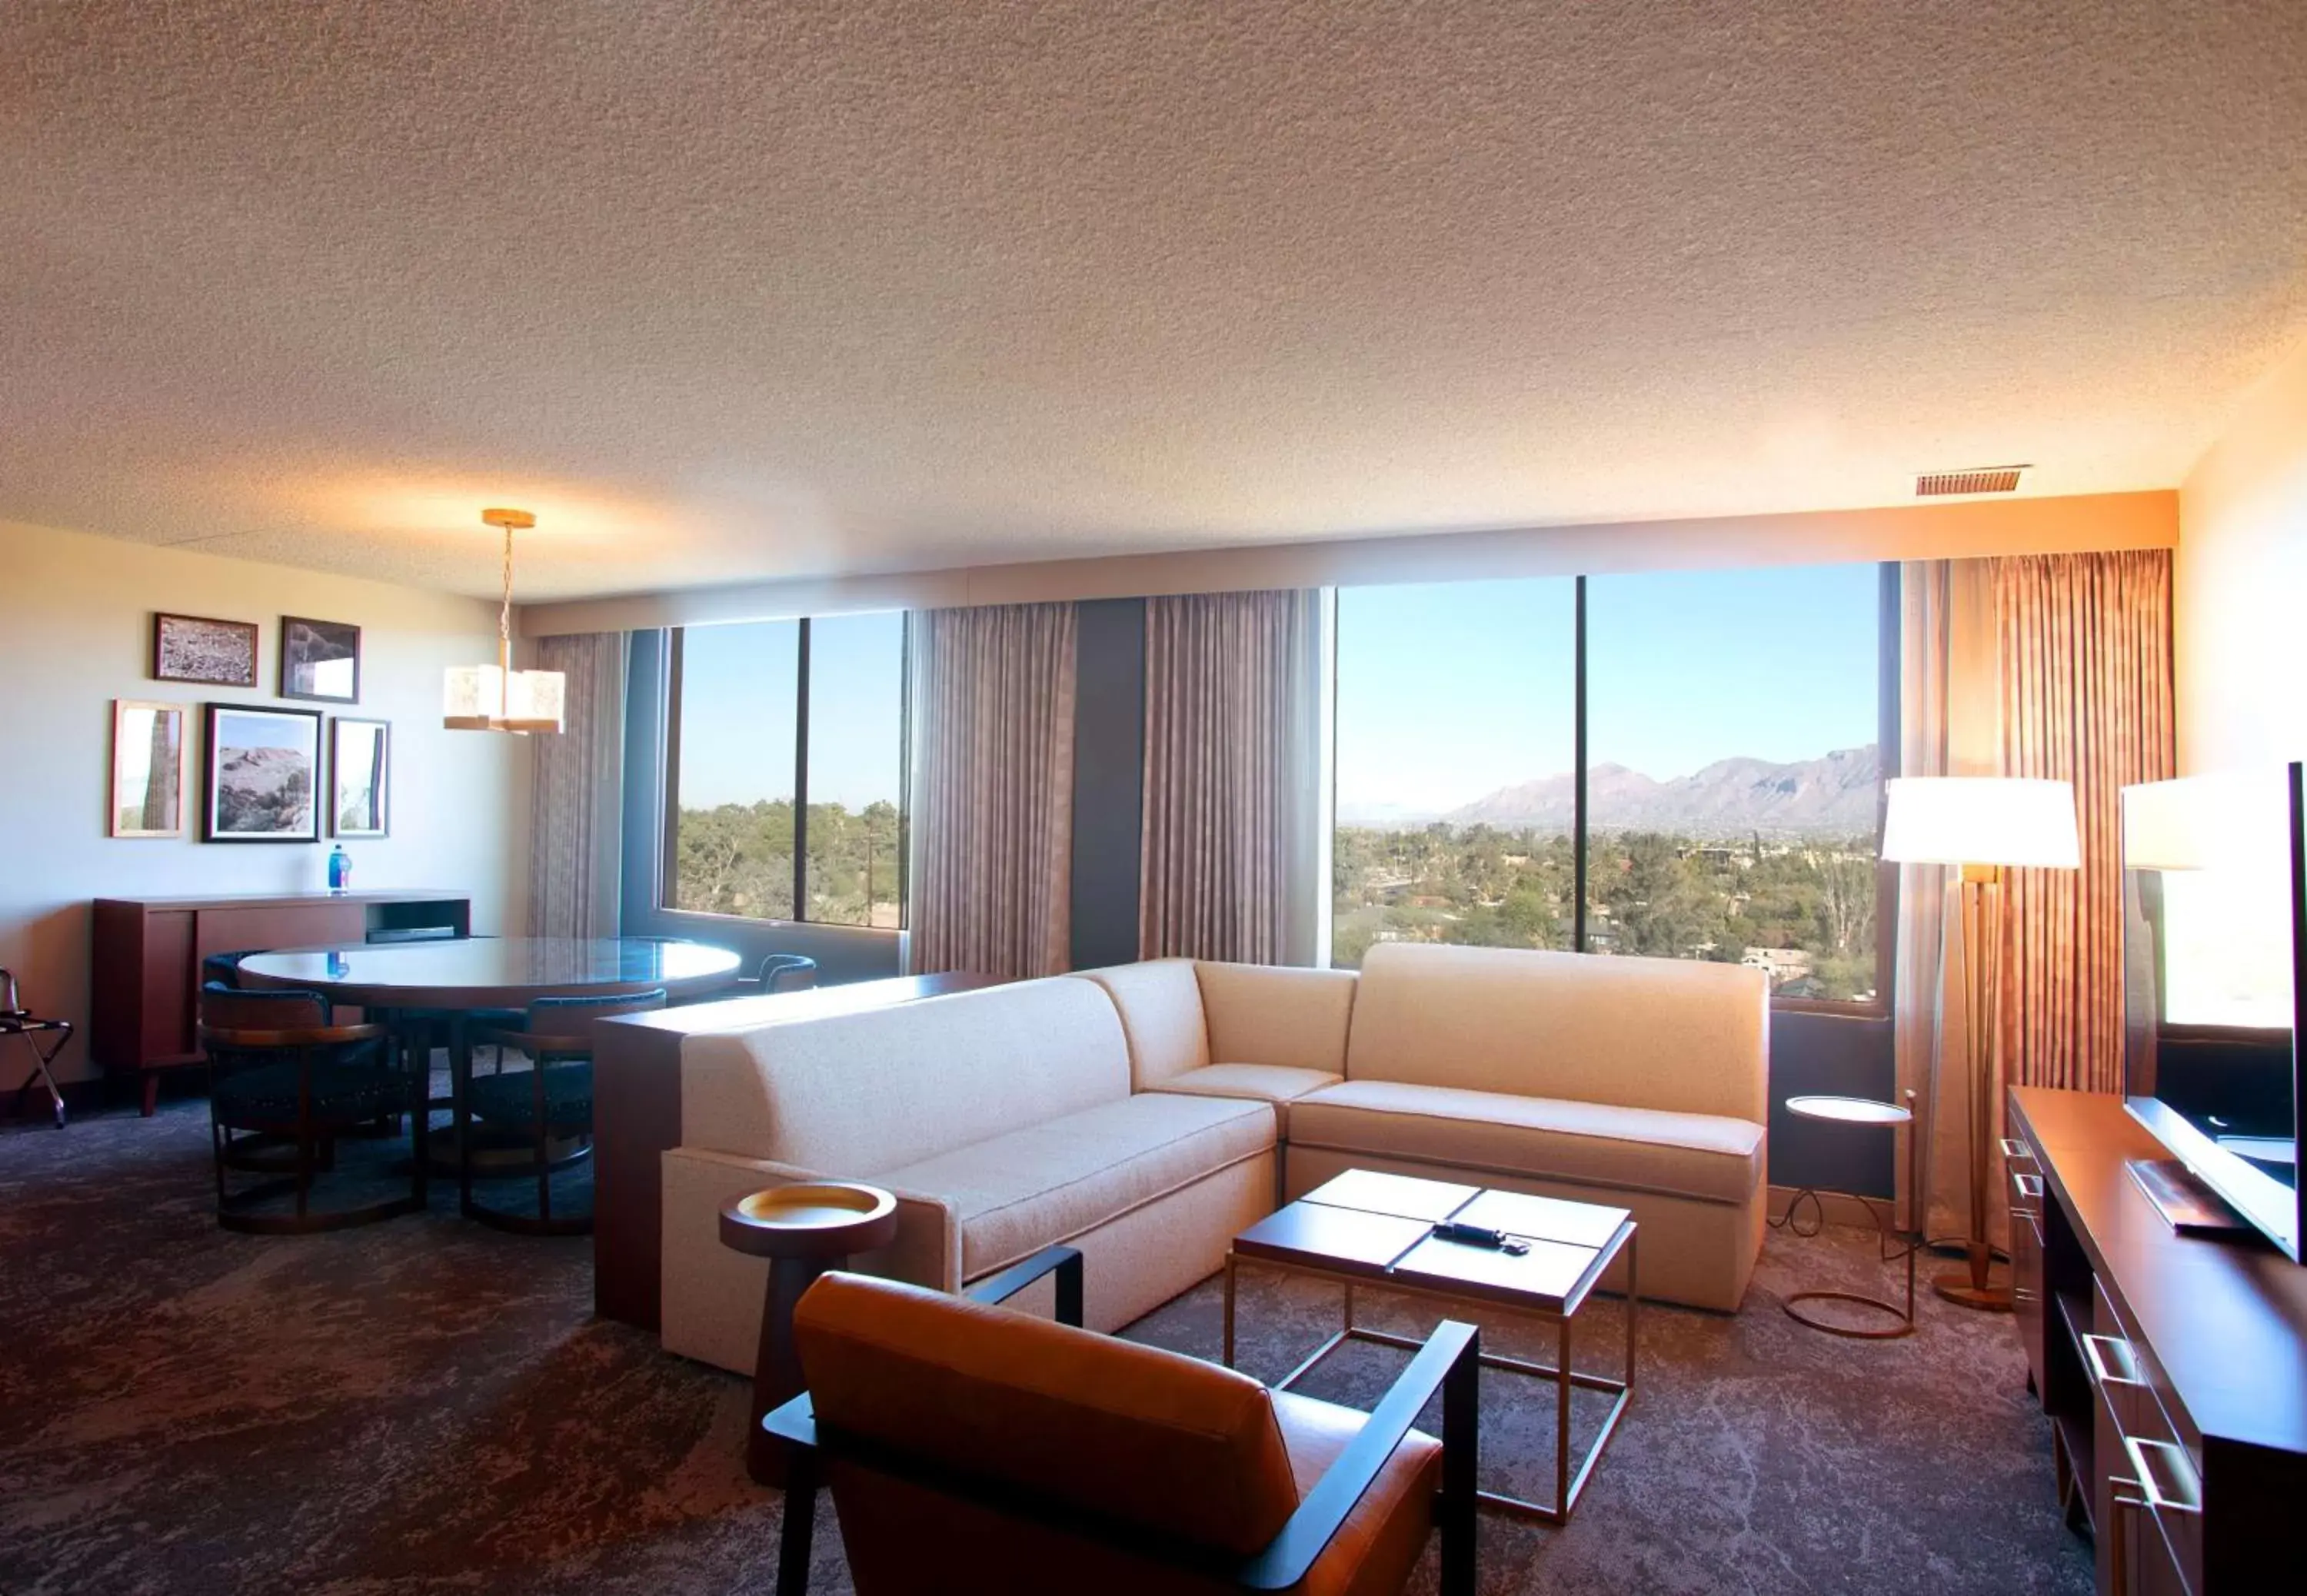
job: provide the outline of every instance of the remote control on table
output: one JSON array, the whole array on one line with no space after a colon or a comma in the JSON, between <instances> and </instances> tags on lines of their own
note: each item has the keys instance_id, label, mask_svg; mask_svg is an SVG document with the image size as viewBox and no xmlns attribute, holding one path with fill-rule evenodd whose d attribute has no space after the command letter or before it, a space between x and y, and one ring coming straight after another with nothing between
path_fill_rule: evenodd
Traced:
<instances>
[{"instance_id":1,"label":"remote control on table","mask_svg":"<svg viewBox=\"0 0 2307 1596\"><path fill-rule=\"evenodd\" d=\"M1508 1236L1497 1230L1467 1224L1445 1221L1435 1224L1432 1233L1438 1238L1500 1251L1517 1256L1526 1254L1529 1250L1527 1242Z\"/></svg>"}]
</instances>

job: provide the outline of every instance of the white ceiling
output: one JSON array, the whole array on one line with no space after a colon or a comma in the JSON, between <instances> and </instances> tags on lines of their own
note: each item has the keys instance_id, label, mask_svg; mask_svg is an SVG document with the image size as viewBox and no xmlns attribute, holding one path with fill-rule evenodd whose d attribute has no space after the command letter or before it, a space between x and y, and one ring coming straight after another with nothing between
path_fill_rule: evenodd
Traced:
<instances>
[{"instance_id":1,"label":"white ceiling","mask_svg":"<svg viewBox=\"0 0 2307 1596\"><path fill-rule=\"evenodd\" d=\"M485 502L535 508L520 589L534 597L1355 533L1900 503L1917 470L2025 460L2042 495L2173 485L2217 433L2232 401L2307 329L2307 16L2299 1L1638 0L1588 4L903 0L97 4L17 0L0 10L0 516L482 593L496 581Z\"/></svg>"}]
</instances>

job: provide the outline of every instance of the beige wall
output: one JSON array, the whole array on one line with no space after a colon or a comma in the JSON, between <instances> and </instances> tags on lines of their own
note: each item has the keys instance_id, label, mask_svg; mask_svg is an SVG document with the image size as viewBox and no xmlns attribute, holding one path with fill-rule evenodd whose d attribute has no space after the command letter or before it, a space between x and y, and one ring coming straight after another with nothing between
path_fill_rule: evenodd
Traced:
<instances>
[{"instance_id":1,"label":"beige wall","mask_svg":"<svg viewBox=\"0 0 2307 1596\"><path fill-rule=\"evenodd\" d=\"M2175 667L2180 768L2185 773L2307 755L2307 347L2303 347L2251 392L2221 440L2188 474L2180 495L2181 537L2175 561Z\"/></svg>"},{"instance_id":2,"label":"beige wall","mask_svg":"<svg viewBox=\"0 0 2307 1596\"><path fill-rule=\"evenodd\" d=\"M493 653L495 618L492 605L379 584L0 522L0 965L19 974L29 1005L85 1023L90 899L176 893L307 891L322 887L329 844L265 846L199 843L199 703L277 704L279 626L284 613L349 622L363 627L362 704L347 713L390 721L394 732L390 838L347 843L359 887L439 886L471 895L476 931L516 930L525 910L528 757L523 738L442 730L439 722L442 669ZM106 824L112 700L121 696L191 704L186 836L179 840L111 840ZM150 680L150 619L155 610L254 621L262 627L258 687L246 691ZM57 1071L61 1080L91 1074L78 1037ZM23 1069L12 1050L0 1057L0 1088L13 1089Z\"/></svg>"},{"instance_id":3,"label":"beige wall","mask_svg":"<svg viewBox=\"0 0 2307 1596\"><path fill-rule=\"evenodd\" d=\"M744 585L523 607L519 626L527 636L874 610L1278 588L1985 556L2172 546L2179 534L2176 495L2164 491L2097 495L1974 500L1871 509L1325 540L1215 550Z\"/></svg>"}]
</instances>

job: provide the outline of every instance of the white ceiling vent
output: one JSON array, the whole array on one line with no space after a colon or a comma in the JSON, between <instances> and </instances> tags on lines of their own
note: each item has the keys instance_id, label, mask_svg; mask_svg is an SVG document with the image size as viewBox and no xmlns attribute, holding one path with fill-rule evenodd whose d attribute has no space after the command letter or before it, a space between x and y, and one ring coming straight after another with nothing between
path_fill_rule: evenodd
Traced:
<instances>
[{"instance_id":1,"label":"white ceiling vent","mask_svg":"<svg viewBox=\"0 0 2307 1596\"><path fill-rule=\"evenodd\" d=\"M2014 492L2022 473L2028 465L1989 466L1919 474L1916 481L1916 496L1925 497Z\"/></svg>"}]
</instances>

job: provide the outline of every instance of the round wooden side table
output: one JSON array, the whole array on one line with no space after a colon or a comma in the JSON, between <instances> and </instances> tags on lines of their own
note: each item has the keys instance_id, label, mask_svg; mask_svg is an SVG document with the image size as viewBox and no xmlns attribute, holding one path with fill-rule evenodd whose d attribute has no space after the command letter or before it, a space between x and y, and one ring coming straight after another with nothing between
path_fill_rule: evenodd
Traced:
<instances>
[{"instance_id":1,"label":"round wooden side table","mask_svg":"<svg viewBox=\"0 0 2307 1596\"><path fill-rule=\"evenodd\" d=\"M719 1240L733 1250L770 1260L754 1376L747 1452L748 1471L756 1483L782 1486L785 1473L784 1444L762 1430L763 1415L802 1391L804 1384L793 1335L793 1314L799 1299L822 1273L844 1267L853 1255L885 1246L895 1238L897 1225L896 1200L891 1193L870 1186L843 1182L809 1182L762 1190L725 1206L719 1216Z\"/></svg>"},{"instance_id":2,"label":"round wooden side table","mask_svg":"<svg viewBox=\"0 0 2307 1596\"><path fill-rule=\"evenodd\" d=\"M1861 1339L1893 1339L1911 1335L1916 1327L1916 1259L1922 1244L1919 1234L1901 1233L1895 1228L1895 1205L1861 1193L1840 1192L1864 1205L1877 1225L1882 1262L1905 1262L1904 1305L1880 1297L1833 1290L1804 1291L1789 1295L1781 1305L1788 1316L1809 1327L1835 1336ZM1920 1193L1916 1178L1918 1138L1913 1132L1915 1092L1908 1090L1904 1105L1832 1094L1788 1097L1783 1106L1797 1117L1840 1125L1908 1131L1908 1192ZM1770 1223L1799 1236L1815 1236L1824 1225L1824 1209L1818 1189L1806 1187L1795 1192L1783 1216ZM1839 1302L1888 1315L1892 1322L1873 1327L1837 1323L1805 1310L1805 1303ZM1813 1211L1812 1227L1805 1231L1797 1215L1806 1201Z\"/></svg>"}]
</instances>

